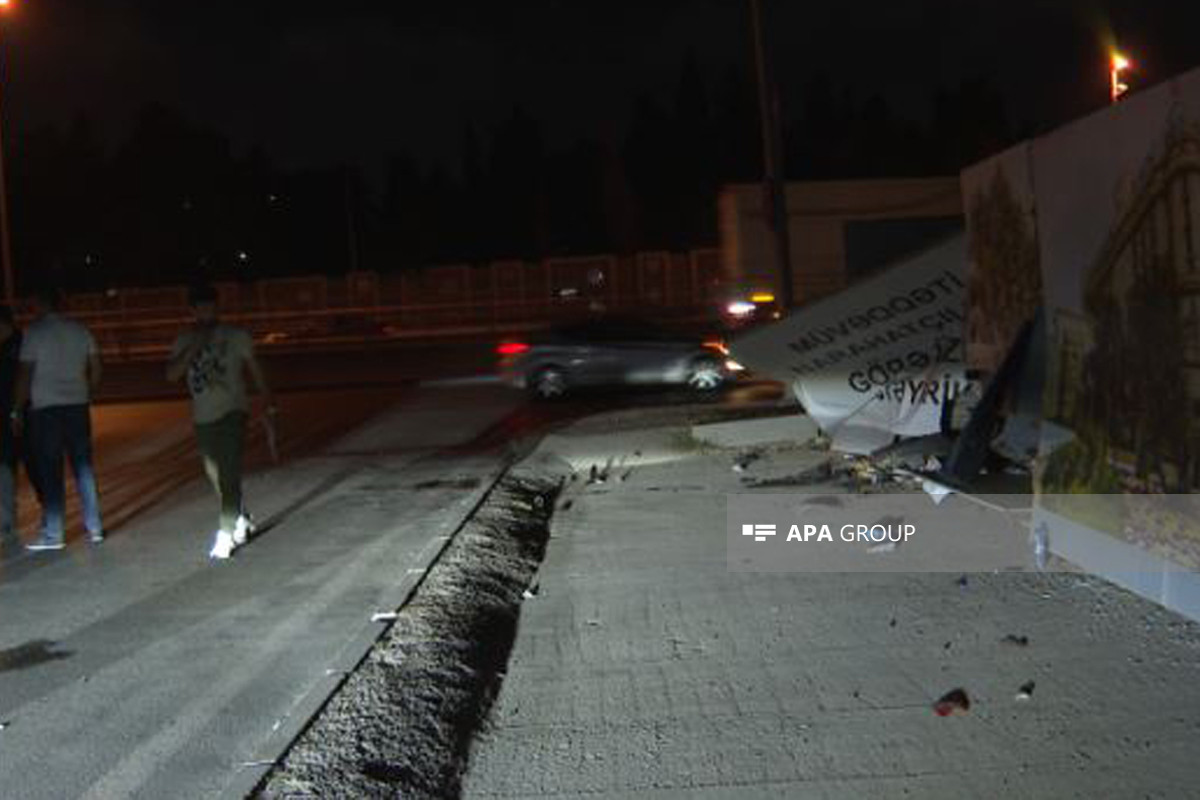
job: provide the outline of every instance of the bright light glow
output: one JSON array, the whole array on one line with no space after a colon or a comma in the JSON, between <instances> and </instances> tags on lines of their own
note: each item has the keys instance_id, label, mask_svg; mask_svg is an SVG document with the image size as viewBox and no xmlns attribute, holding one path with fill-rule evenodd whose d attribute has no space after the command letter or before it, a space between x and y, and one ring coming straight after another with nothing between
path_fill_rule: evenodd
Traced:
<instances>
[{"instance_id":1,"label":"bright light glow","mask_svg":"<svg viewBox=\"0 0 1200 800\"><path fill-rule=\"evenodd\" d=\"M775 303L775 296L773 293L765 292L753 293L750 298L751 302L758 304Z\"/></svg>"},{"instance_id":2,"label":"bright light glow","mask_svg":"<svg viewBox=\"0 0 1200 800\"><path fill-rule=\"evenodd\" d=\"M1111 55L1110 83L1111 91L1111 101L1116 104L1129 90L1129 86L1122 79L1122 73L1133 68L1133 64L1129 59L1117 51L1113 51Z\"/></svg>"},{"instance_id":3,"label":"bright light glow","mask_svg":"<svg viewBox=\"0 0 1200 800\"><path fill-rule=\"evenodd\" d=\"M528 352L530 348L528 344L520 342L502 342L496 348L496 354L503 356L516 356Z\"/></svg>"},{"instance_id":4,"label":"bright light glow","mask_svg":"<svg viewBox=\"0 0 1200 800\"><path fill-rule=\"evenodd\" d=\"M745 367L736 361L728 358L725 363L726 369L731 372L741 372L745 370Z\"/></svg>"},{"instance_id":5,"label":"bright light glow","mask_svg":"<svg viewBox=\"0 0 1200 800\"><path fill-rule=\"evenodd\" d=\"M6 8L10 6L11 4L11 0L0 0L0 8Z\"/></svg>"},{"instance_id":6,"label":"bright light glow","mask_svg":"<svg viewBox=\"0 0 1200 800\"><path fill-rule=\"evenodd\" d=\"M728 347L721 340L711 340L703 342L703 347L716 351L722 355L727 356L729 353Z\"/></svg>"},{"instance_id":7,"label":"bright light glow","mask_svg":"<svg viewBox=\"0 0 1200 800\"><path fill-rule=\"evenodd\" d=\"M755 303L744 301L734 301L729 304L726 309L729 314L736 317L746 316L753 313L756 309Z\"/></svg>"}]
</instances>

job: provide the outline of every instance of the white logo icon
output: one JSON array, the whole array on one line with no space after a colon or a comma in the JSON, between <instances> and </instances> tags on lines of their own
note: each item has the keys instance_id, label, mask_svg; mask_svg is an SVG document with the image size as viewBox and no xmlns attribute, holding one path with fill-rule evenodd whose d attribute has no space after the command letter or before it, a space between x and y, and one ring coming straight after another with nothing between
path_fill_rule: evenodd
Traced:
<instances>
[{"instance_id":1,"label":"white logo icon","mask_svg":"<svg viewBox=\"0 0 1200 800\"><path fill-rule=\"evenodd\" d=\"M773 524L763 524L759 525L745 524L742 527L742 536L753 536L756 542L766 542L768 537L777 535L777 526Z\"/></svg>"}]
</instances>

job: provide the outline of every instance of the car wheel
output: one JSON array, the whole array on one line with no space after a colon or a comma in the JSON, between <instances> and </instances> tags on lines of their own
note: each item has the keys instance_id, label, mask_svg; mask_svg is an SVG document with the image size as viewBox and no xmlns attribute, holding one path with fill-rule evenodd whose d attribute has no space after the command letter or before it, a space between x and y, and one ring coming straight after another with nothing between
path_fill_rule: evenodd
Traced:
<instances>
[{"instance_id":1,"label":"car wheel","mask_svg":"<svg viewBox=\"0 0 1200 800\"><path fill-rule=\"evenodd\" d=\"M528 383L530 391L539 400L554 400L560 398L566 393L567 387L566 375L563 371L555 367L547 367L539 370L530 378Z\"/></svg>"},{"instance_id":2,"label":"car wheel","mask_svg":"<svg viewBox=\"0 0 1200 800\"><path fill-rule=\"evenodd\" d=\"M725 381L725 376L720 364L712 360L704 359L696 362L693 366L688 378L688 386L698 392L713 392L721 388Z\"/></svg>"}]
</instances>

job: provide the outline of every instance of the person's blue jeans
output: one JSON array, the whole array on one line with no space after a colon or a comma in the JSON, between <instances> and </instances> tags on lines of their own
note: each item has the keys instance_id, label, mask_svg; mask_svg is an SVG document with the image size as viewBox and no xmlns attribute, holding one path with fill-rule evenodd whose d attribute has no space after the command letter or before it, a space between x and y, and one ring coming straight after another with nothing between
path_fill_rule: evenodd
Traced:
<instances>
[{"instance_id":1,"label":"person's blue jeans","mask_svg":"<svg viewBox=\"0 0 1200 800\"><path fill-rule=\"evenodd\" d=\"M64 457L70 461L82 507L84 524L90 534L99 533L103 530L92 458L90 407L85 404L36 409L30 413L29 440L35 468L39 476L43 512L42 537L56 541L63 539L65 508Z\"/></svg>"}]
</instances>

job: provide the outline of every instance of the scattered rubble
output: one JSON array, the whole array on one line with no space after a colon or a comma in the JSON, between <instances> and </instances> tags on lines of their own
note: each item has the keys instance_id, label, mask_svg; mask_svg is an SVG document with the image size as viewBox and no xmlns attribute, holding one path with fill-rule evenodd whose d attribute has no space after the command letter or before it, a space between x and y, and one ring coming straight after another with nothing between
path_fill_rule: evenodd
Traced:
<instances>
[{"instance_id":1,"label":"scattered rubble","mask_svg":"<svg viewBox=\"0 0 1200 800\"><path fill-rule=\"evenodd\" d=\"M827 482L834 477L834 471L832 465L826 461L816 466L793 475L775 478L761 479L751 479L743 478L743 482L750 488L777 488L807 486Z\"/></svg>"},{"instance_id":2,"label":"scattered rubble","mask_svg":"<svg viewBox=\"0 0 1200 800\"><path fill-rule=\"evenodd\" d=\"M1029 701L1032 697L1032 695L1036 686L1036 682L1031 680L1022 685L1019 689L1018 693L1015 698L1018 701Z\"/></svg>"},{"instance_id":3,"label":"scattered rubble","mask_svg":"<svg viewBox=\"0 0 1200 800\"><path fill-rule=\"evenodd\" d=\"M1014 645L1020 647L1027 647L1029 644L1029 636L1021 635L1007 634L1001 641L1005 644Z\"/></svg>"}]
</instances>

